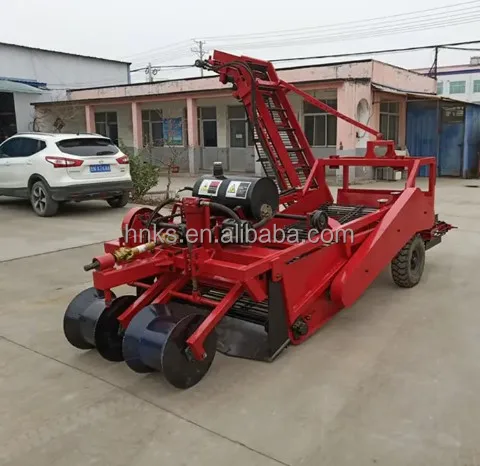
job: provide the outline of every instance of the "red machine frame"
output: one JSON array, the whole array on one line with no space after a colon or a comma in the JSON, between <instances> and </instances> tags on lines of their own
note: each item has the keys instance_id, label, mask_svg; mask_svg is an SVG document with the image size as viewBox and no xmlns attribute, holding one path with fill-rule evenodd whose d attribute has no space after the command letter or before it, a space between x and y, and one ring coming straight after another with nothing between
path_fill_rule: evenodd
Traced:
<instances>
[{"instance_id":1,"label":"red machine frame","mask_svg":"<svg viewBox=\"0 0 480 466\"><path fill-rule=\"evenodd\" d=\"M206 310L204 320L186 340L186 346L197 361L206 358L205 341L237 302L245 296L252 303L268 303L270 346L264 359L271 360L289 343L298 344L311 336L337 312L352 305L412 238L420 235L427 249L438 243L451 226L437 220L434 210L437 159L400 156L396 154L393 141L385 141L377 131L350 118L279 78L271 63L246 57L239 57L216 51L210 59L196 64L219 73L221 83L233 85L233 95L244 104L251 123L258 156L266 174L275 179L280 192L281 211L263 223L266 231L281 230L325 205L364 209L362 214L343 221L331 215L327 224L333 240L314 241L310 239L294 244L284 241L226 245L208 238L198 238L189 242L189 247L166 241L164 235L170 226L176 232L175 215L180 215L185 227L190 230L199 231L211 228L212 222L219 228L222 219L213 215L208 199L185 197L174 202L171 214L163 217L148 208L133 208L123 220L121 238L105 243L105 254L94 258L93 286L104 293L107 307L114 297L111 289L127 284L139 290L138 297L117 318L124 330L145 306L179 301ZM333 156L322 159L315 158L287 97L290 92L298 94L311 104L373 135L375 139L368 142L364 157ZM349 186L349 166L386 167L408 172L404 190L357 189ZM334 200L326 181L326 167L343 167L343 184ZM415 185L421 166L429 166L428 189L424 191ZM221 291L216 300L202 292L202 287ZM339 232L353 231L351 239L339 240ZM152 228L154 216L161 229ZM275 325L279 334L273 335Z\"/></svg>"}]
</instances>

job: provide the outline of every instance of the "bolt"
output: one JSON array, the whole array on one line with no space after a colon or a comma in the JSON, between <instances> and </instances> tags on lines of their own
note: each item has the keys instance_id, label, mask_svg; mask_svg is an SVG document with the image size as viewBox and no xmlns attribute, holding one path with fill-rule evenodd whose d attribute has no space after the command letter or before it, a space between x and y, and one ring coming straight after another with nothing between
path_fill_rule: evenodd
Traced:
<instances>
[{"instance_id":1,"label":"bolt","mask_svg":"<svg viewBox=\"0 0 480 466\"><path fill-rule=\"evenodd\" d=\"M207 353L203 353L202 358L205 359L207 358Z\"/></svg>"}]
</instances>

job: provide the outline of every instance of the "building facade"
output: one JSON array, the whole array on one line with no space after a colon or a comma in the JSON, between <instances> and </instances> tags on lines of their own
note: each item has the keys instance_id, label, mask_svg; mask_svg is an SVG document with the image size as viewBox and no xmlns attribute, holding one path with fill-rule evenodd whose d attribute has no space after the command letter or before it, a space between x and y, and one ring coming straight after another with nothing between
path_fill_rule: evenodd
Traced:
<instances>
[{"instance_id":1,"label":"building facade","mask_svg":"<svg viewBox=\"0 0 480 466\"><path fill-rule=\"evenodd\" d=\"M128 84L130 80L130 64L122 62L22 46L4 43L0 43L0 141L17 132L30 131L37 129L37 123L31 104L38 101L61 101L66 99L66 89L80 87L87 85L111 85ZM62 126L62 120L57 120L57 127Z\"/></svg>"},{"instance_id":2,"label":"building facade","mask_svg":"<svg viewBox=\"0 0 480 466\"><path fill-rule=\"evenodd\" d=\"M472 57L469 64L449 66L442 66L437 68L437 94L443 96L472 103L480 103L480 57ZM419 69L418 72L426 75L430 71L427 69Z\"/></svg>"},{"instance_id":3,"label":"building facade","mask_svg":"<svg viewBox=\"0 0 480 466\"><path fill-rule=\"evenodd\" d=\"M226 170L232 172L261 173L254 153L252 140L243 106L232 97L230 89L220 83L217 76L168 81L70 90L67 102L39 102L35 104L39 130L52 132L54 123L60 115L67 114L64 131L78 131L97 132L110 137L130 151L146 151L153 161L162 164L172 156L172 151L178 155L177 161L180 169L195 173L210 169L214 161L222 161ZM405 149L407 92L435 97L436 82L429 77L373 60L351 62L283 69L279 70L280 77L344 113L382 132L386 138L395 140L400 148ZM369 135L303 101L299 96L292 94L289 98L315 155L320 158L338 153L363 155Z\"/></svg>"}]
</instances>

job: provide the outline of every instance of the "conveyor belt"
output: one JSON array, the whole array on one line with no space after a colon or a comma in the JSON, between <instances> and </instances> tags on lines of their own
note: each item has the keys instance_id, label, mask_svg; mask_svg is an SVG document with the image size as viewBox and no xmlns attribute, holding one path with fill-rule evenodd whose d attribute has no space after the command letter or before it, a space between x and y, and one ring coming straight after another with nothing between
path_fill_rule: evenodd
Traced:
<instances>
[{"instance_id":1,"label":"conveyor belt","mask_svg":"<svg viewBox=\"0 0 480 466\"><path fill-rule=\"evenodd\" d=\"M345 206L333 204L325 204L319 208L327 212L329 217L335 219L342 225L376 211L378 209L364 206ZM308 232L311 227L306 221L301 221L287 226L283 229L287 235L290 234L293 238L293 235L297 235L299 241L308 240Z\"/></svg>"}]
</instances>

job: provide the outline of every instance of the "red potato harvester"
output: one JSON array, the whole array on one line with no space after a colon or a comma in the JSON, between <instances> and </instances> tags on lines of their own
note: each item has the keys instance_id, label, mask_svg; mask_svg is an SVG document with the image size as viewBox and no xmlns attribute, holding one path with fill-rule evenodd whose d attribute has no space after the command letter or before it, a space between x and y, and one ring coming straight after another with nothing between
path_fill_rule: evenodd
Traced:
<instances>
[{"instance_id":1,"label":"red potato harvester","mask_svg":"<svg viewBox=\"0 0 480 466\"><path fill-rule=\"evenodd\" d=\"M220 164L215 165L213 175L202 176L191 189L191 196L166 200L154 209L145 207L131 209L123 220L121 238L104 243L104 254L94 258L84 270L93 270L93 286L74 297L64 315L64 334L73 346L85 350L95 348L108 361L123 361L137 373L160 371L171 385L185 389L197 384L208 372L217 350L231 356L271 362L290 344L300 344L316 332L337 312L354 304L383 269L390 264L393 280L400 287L409 288L418 284L424 270L426 250L440 243L441 237L453 227L439 220L434 210L436 171L435 157L418 158L396 155L393 141L383 140L380 133L346 116L279 78L271 62L216 51L207 61L196 61L196 66L218 73L222 84L232 84L233 96L243 103L250 121L259 161L263 167L266 177L226 177ZM296 93L311 104L373 135L362 157L333 156L323 159L315 158L287 97L287 93ZM349 188L349 167L388 167L407 172L405 187L400 191ZM343 168L343 184L334 200L326 182L326 167ZM420 166L429 166L428 190L423 191L415 185ZM130 285L135 293L117 297L112 290L123 285ZM163 215L160 210L170 204L171 214Z\"/></svg>"}]
</instances>

